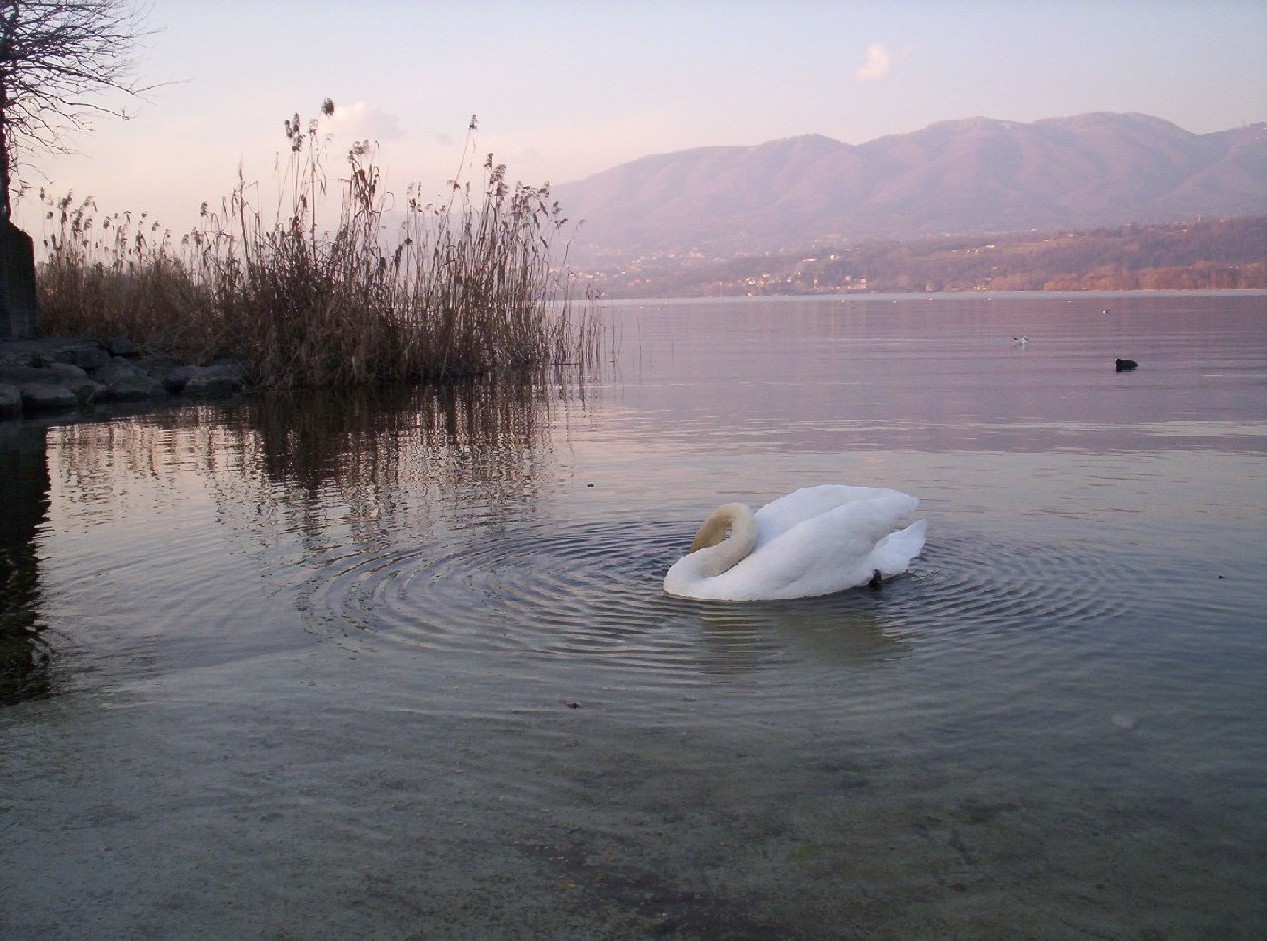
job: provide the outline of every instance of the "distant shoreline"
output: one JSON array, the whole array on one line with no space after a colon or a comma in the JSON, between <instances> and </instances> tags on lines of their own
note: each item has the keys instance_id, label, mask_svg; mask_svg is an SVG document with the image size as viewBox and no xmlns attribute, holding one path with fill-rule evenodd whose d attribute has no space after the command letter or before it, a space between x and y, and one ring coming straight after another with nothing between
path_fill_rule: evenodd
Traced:
<instances>
[{"instance_id":1,"label":"distant shoreline","mask_svg":"<svg viewBox=\"0 0 1267 941\"><path fill-rule=\"evenodd\" d=\"M1267 290L1267 215L1235 219L1139 226L1131 225L1088 231L940 237L899 242L876 240L840 248L823 248L779 255L709 258L666 255L639 259L620 265L600 265L586 273L607 298L631 298L775 296L1023 292Z\"/></svg>"},{"instance_id":2,"label":"distant shoreline","mask_svg":"<svg viewBox=\"0 0 1267 941\"><path fill-rule=\"evenodd\" d=\"M655 296L603 297L602 303L615 306L634 306L654 302L681 304L704 304L758 301L779 302L849 300L870 301L909 300L922 298L949 301L999 297L1032 298L1078 298L1111 297L1224 296L1267 296L1267 288L1246 288L1242 289L1162 289L1058 291L986 290L979 291L899 292L865 291L844 293L735 295Z\"/></svg>"}]
</instances>

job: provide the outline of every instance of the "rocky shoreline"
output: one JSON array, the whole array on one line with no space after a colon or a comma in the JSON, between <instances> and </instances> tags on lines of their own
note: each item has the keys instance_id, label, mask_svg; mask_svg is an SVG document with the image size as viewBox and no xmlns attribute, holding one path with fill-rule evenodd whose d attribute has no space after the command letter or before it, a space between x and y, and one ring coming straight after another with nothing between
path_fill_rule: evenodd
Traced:
<instances>
[{"instance_id":1,"label":"rocky shoreline","mask_svg":"<svg viewBox=\"0 0 1267 941\"><path fill-rule=\"evenodd\" d=\"M248 375L244 363L227 359L206 366L183 363L170 357L144 354L130 340L120 339L105 341L59 337L37 339L0 342L0 420L27 419L77 411L91 414L98 405L120 403L164 403L171 400L216 401L231 398L248 390Z\"/></svg>"}]
</instances>

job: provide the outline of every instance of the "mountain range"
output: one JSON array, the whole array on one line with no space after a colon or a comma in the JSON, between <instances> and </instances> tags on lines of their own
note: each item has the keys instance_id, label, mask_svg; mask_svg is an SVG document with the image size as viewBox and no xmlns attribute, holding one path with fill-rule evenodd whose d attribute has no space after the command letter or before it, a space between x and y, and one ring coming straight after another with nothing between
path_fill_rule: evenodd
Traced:
<instances>
[{"instance_id":1,"label":"mountain range","mask_svg":"<svg viewBox=\"0 0 1267 941\"><path fill-rule=\"evenodd\" d=\"M1142 114L1094 113L1027 123L977 118L937 123L918 131L851 145L820 135L801 136L750 146L714 146L644 157L552 190L570 217L584 220L573 242L573 256L582 261L615 261L651 255L700 253L706 256L773 253L877 239L907 239L936 235L1017 232L1267 214L1267 122L1209 134L1193 134L1167 121Z\"/></svg>"}]
</instances>

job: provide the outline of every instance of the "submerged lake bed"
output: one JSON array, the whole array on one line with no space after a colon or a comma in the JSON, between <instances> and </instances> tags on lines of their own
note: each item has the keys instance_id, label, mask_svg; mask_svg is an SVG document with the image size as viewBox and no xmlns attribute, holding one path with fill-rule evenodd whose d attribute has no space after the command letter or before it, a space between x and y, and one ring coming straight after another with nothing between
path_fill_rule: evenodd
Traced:
<instances>
[{"instance_id":1,"label":"submerged lake bed","mask_svg":"<svg viewBox=\"0 0 1267 941\"><path fill-rule=\"evenodd\" d=\"M275 397L95 422L4 428L5 669L0 716L0 937L502 938L1255 938L1266 930L1267 669L1267 294L885 296L613 304L608 312L620 343L612 369L591 383ZM908 573L882 586L820 598L745 604L680 601L663 595L661 579L713 507L734 500L756 505L817 482L893 487L918 496L929 539Z\"/></svg>"}]
</instances>

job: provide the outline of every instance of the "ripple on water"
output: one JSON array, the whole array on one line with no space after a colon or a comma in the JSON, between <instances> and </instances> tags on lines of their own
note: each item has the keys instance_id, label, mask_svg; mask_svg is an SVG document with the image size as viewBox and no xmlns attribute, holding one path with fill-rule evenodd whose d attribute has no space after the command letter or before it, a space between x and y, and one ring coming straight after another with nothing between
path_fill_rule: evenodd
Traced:
<instances>
[{"instance_id":1,"label":"ripple on water","mask_svg":"<svg viewBox=\"0 0 1267 941\"><path fill-rule=\"evenodd\" d=\"M441 540L400 548L352 553L329 563L307 585L303 604L312 627L322 633L373 633L376 642L454 653L509 653L532 661L600 659L605 670L637 672L654 684L687 683L709 673L743 673L784 662L863 665L966 645L1021 657L1041 633L1071 632L1121 613L1130 602L1123 587L1140 581L1129 560L1070 547L1003 543L973 536L935 535L909 573L877 590L859 589L824 598L764 603L708 603L669 598L661 590L662 575L690 538L689 526L659 523L560 524L551 522L462 531Z\"/></svg>"},{"instance_id":2,"label":"ripple on water","mask_svg":"<svg viewBox=\"0 0 1267 941\"><path fill-rule=\"evenodd\" d=\"M691 647L666 621L667 611L660 588L665 559L671 558L679 536L670 528L639 524L563 525L525 524L502 529L465 530L446 539L378 554L352 555L337 561L316 577L307 596L309 611L331 624L345 623L403 644L446 651L505 651L553 656L595 653L635 662L651 657L667 662L691 655Z\"/></svg>"},{"instance_id":3,"label":"ripple on water","mask_svg":"<svg viewBox=\"0 0 1267 941\"><path fill-rule=\"evenodd\" d=\"M992 643L1035 630L1067 632L1126 613L1138 595L1137 586L1147 579L1141 566L1128 555L1066 544L1016 543L982 536L951 536L931 540L911 571L922 588L910 601L918 606L919 619L933 630L952 631L968 641L981 632L992 636Z\"/></svg>"}]
</instances>

